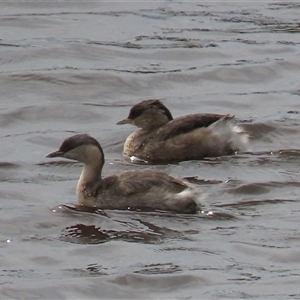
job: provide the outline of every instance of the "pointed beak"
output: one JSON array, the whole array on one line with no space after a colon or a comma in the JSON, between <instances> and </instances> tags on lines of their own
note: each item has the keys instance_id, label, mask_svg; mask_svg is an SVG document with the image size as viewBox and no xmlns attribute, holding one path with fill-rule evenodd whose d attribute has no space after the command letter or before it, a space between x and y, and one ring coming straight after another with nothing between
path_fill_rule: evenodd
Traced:
<instances>
[{"instance_id":1,"label":"pointed beak","mask_svg":"<svg viewBox=\"0 0 300 300\"><path fill-rule=\"evenodd\" d=\"M65 154L64 153L60 151L57 151L50 153L45 156L46 158L61 157Z\"/></svg>"},{"instance_id":2,"label":"pointed beak","mask_svg":"<svg viewBox=\"0 0 300 300\"><path fill-rule=\"evenodd\" d=\"M132 119L127 118L125 119L124 119L116 123L117 125L130 124L131 124L132 120Z\"/></svg>"}]
</instances>

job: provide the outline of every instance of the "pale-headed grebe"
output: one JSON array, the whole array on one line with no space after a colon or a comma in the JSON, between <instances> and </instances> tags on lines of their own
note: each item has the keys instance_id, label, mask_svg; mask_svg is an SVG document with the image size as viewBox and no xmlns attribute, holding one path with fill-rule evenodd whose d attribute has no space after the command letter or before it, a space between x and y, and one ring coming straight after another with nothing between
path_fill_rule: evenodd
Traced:
<instances>
[{"instance_id":1,"label":"pale-headed grebe","mask_svg":"<svg viewBox=\"0 0 300 300\"><path fill-rule=\"evenodd\" d=\"M77 192L79 203L85 206L95 207L103 209L136 210L154 211L157 210L169 211L179 213L193 213L197 212L199 208L197 204L200 192L196 190L188 184L180 179L171 176L157 169L142 169L126 171L117 175L113 175L103 178L101 174L104 163L104 153L98 141L86 134L78 134L65 139L57 151L47 154L46 158L60 157L75 160L83 163L83 169L77 185L76 193Z\"/></svg>"},{"instance_id":2,"label":"pale-headed grebe","mask_svg":"<svg viewBox=\"0 0 300 300\"><path fill-rule=\"evenodd\" d=\"M248 135L243 129L236 125L235 117L230 115L206 114L194 114L183 116L173 119L172 115L168 109L164 106L160 100L154 99L142 101L132 107L127 118L117 123L118 125L125 124L131 124L141 128L129 135L125 142L123 152L125 158L135 163L140 163L159 164L201 159L208 157L215 157L234 154L238 151L245 151L248 143Z\"/></svg>"}]
</instances>

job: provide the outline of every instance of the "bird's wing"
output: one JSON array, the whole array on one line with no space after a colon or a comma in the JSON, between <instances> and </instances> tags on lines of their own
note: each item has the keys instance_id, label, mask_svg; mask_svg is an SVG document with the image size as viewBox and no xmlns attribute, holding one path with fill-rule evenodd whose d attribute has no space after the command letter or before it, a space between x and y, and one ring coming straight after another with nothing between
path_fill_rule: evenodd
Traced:
<instances>
[{"instance_id":1,"label":"bird's wing","mask_svg":"<svg viewBox=\"0 0 300 300\"><path fill-rule=\"evenodd\" d=\"M179 135L183 134L188 133L196 129L205 128L209 126L217 121L225 115L213 114L195 114L179 117L169 122L160 128L157 133L154 139L161 140L165 140L173 137Z\"/></svg>"},{"instance_id":2,"label":"bird's wing","mask_svg":"<svg viewBox=\"0 0 300 300\"><path fill-rule=\"evenodd\" d=\"M153 169L144 169L142 170L136 170L132 171L124 172L119 175L119 187L125 195L130 195L135 194L144 193L152 189L163 189L168 192L176 193L180 192L188 187L184 182L179 179L173 177L161 171Z\"/></svg>"}]
</instances>

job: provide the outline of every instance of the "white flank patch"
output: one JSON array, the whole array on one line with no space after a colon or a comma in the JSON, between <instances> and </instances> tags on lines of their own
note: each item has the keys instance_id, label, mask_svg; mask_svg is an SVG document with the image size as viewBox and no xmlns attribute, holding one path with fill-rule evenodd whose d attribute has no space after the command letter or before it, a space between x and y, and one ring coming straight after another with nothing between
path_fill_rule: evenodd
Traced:
<instances>
[{"instance_id":1,"label":"white flank patch","mask_svg":"<svg viewBox=\"0 0 300 300\"><path fill-rule=\"evenodd\" d=\"M130 156L129 158L131 162L131 163L144 164L148 164L148 161L141 159L135 156Z\"/></svg>"},{"instance_id":2,"label":"white flank patch","mask_svg":"<svg viewBox=\"0 0 300 300\"><path fill-rule=\"evenodd\" d=\"M186 189L182 191L177 194L176 195L176 199L177 197L180 198L189 198L193 196L193 190L188 188L186 188Z\"/></svg>"},{"instance_id":3,"label":"white flank patch","mask_svg":"<svg viewBox=\"0 0 300 300\"><path fill-rule=\"evenodd\" d=\"M193 199L193 200L199 207L203 206L203 201L206 197L208 195L207 193L203 193L200 191L193 188L188 188L184 190L177 194L176 193L176 198L182 199L181 198L187 199L188 198Z\"/></svg>"},{"instance_id":4,"label":"white flank patch","mask_svg":"<svg viewBox=\"0 0 300 300\"><path fill-rule=\"evenodd\" d=\"M229 119L224 117L208 127L212 129L212 130L215 135L219 138L222 143L226 143L231 142L234 146L234 148L236 148L240 151L245 151L247 148L248 144L249 136L240 126L236 125L236 121L233 116L231 119Z\"/></svg>"}]
</instances>

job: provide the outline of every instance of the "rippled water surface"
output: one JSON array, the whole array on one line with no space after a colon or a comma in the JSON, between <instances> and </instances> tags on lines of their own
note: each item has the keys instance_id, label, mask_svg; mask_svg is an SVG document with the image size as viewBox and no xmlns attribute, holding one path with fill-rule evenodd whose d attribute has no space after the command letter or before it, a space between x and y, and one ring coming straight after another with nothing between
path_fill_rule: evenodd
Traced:
<instances>
[{"instance_id":1,"label":"rippled water surface","mask_svg":"<svg viewBox=\"0 0 300 300\"><path fill-rule=\"evenodd\" d=\"M300 142L299 137L300 111L300 78L299 23L300 5L293 2L147 2L1 2L0 7L0 202L0 297L4 299L75 299L114 298L207 299L238 298L291 299L300 298L299 279L300 274L299 193ZM71 161L47 160L44 155L58 148L63 139L75 133L88 133L100 141L106 156L105 175L145 166L134 166L120 160L124 140L135 128L128 126L116 126L116 122L126 117L132 105L147 98L161 98L175 116L198 112L233 113L250 133L251 139L248 151L234 156L164 165L159 168L179 177L187 177L192 184L207 194L203 204L203 212L197 215L180 215L165 213L147 213L127 211L99 211L78 209L75 188L82 166Z\"/></svg>"}]
</instances>

